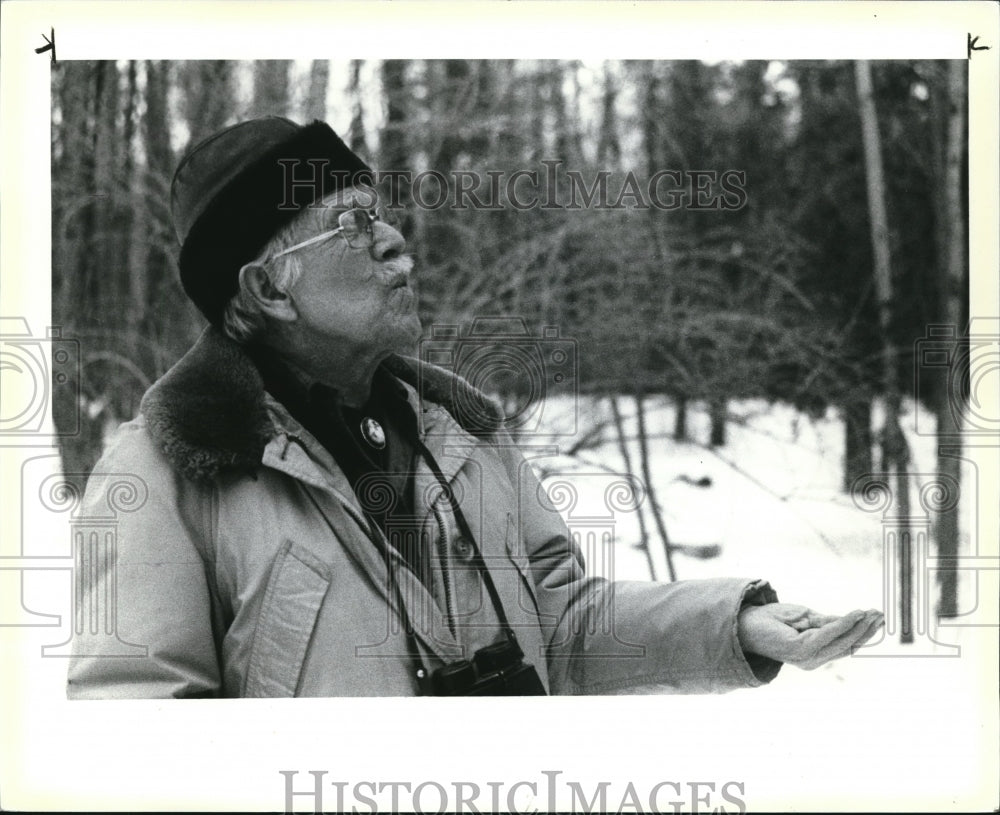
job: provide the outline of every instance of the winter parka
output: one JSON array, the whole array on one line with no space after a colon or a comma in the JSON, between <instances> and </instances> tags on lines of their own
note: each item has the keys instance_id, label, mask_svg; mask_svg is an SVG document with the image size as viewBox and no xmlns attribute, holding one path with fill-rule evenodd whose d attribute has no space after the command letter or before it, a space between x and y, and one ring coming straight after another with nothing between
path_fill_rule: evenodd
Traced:
<instances>
[{"instance_id":1,"label":"winter parka","mask_svg":"<svg viewBox=\"0 0 1000 815\"><path fill-rule=\"evenodd\" d=\"M144 487L142 504L118 515L113 546L86 571L81 591L93 602L99 596L113 605L116 648L93 626L75 634L67 685L69 698L118 698L418 695L433 671L497 640L501 630L498 614L473 559L480 552L517 642L549 693L720 692L767 683L777 674L780 664L742 653L737 637L737 615L743 604L775 602L777 596L765 581L723 578L661 584L588 578L580 551L523 455L503 432L485 431L463 416L463 404L496 411L489 399L449 372L409 358L393 357L383 364L403 384L420 424L420 435L439 475L419 456L414 475L414 496L431 495L445 478L465 523L442 501L419 504L414 526L433 547L433 580L420 581L391 545L379 547L354 491L330 454L264 390L261 377L241 346L209 327L192 349L145 394L138 418L121 426L92 474L84 500L84 512L106 507L109 485L117 476L138 479Z\"/></svg>"}]
</instances>

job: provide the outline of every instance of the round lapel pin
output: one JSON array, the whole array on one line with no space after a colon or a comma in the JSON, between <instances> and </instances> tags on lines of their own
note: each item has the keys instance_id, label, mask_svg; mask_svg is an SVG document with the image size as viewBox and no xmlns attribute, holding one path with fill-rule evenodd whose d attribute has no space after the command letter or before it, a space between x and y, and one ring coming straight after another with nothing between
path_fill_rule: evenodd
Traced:
<instances>
[{"instance_id":1,"label":"round lapel pin","mask_svg":"<svg viewBox=\"0 0 1000 815\"><path fill-rule=\"evenodd\" d=\"M370 417L366 417L362 419L360 427L362 435L366 442L375 448L380 450L384 448L386 444L386 438L384 430L378 421Z\"/></svg>"}]
</instances>

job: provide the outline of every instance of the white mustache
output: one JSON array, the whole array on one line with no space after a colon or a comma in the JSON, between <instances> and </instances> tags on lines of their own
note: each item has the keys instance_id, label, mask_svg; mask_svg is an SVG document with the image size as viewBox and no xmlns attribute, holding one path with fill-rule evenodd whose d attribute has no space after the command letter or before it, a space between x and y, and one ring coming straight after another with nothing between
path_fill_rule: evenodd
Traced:
<instances>
[{"instance_id":1,"label":"white mustache","mask_svg":"<svg viewBox=\"0 0 1000 815\"><path fill-rule=\"evenodd\" d=\"M381 261L377 268L376 275L384 284L394 288L408 283L414 264L412 256L404 255Z\"/></svg>"},{"instance_id":2,"label":"white mustache","mask_svg":"<svg viewBox=\"0 0 1000 815\"><path fill-rule=\"evenodd\" d=\"M380 270L388 276L395 277L401 275L409 276L414 268L414 261L411 255L402 255L381 262Z\"/></svg>"}]
</instances>

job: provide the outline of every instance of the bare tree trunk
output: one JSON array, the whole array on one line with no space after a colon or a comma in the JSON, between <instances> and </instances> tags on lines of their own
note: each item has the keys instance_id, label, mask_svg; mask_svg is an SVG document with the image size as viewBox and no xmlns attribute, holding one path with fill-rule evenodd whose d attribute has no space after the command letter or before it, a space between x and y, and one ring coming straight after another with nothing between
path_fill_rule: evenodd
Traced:
<instances>
[{"instance_id":1,"label":"bare tree trunk","mask_svg":"<svg viewBox=\"0 0 1000 815\"><path fill-rule=\"evenodd\" d=\"M569 67L569 73L572 89L569 101L573 125L572 130L573 141L572 146L572 155L577 158L584 155L583 143L584 139L582 123L581 104L582 91L579 74L581 66L581 60L572 60Z\"/></svg>"},{"instance_id":2,"label":"bare tree trunk","mask_svg":"<svg viewBox=\"0 0 1000 815\"><path fill-rule=\"evenodd\" d=\"M176 66L176 81L180 88L181 114L188 127L189 137L185 150L221 129L234 117L235 97L234 63L226 60L196 60L183 62Z\"/></svg>"},{"instance_id":3,"label":"bare tree trunk","mask_svg":"<svg viewBox=\"0 0 1000 815\"><path fill-rule=\"evenodd\" d=\"M956 336L960 336L963 313L961 296L967 264L963 204L962 166L966 140L965 108L967 63L962 61L948 62L948 97L950 104L947 126L942 197L944 204L946 247L946 267L941 270L943 281L945 323L956 328ZM942 378L938 388L936 409L939 441L938 445L937 468L945 483L960 484L961 426L961 376L950 376L943 368ZM957 557L959 534L957 505L938 513L934 529L939 558L945 559ZM938 617L957 617L957 570L945 561L938 571L940 598L938 609ZM940 437L948 436L955 440L946 446L940 443Z\"/></svg>"},{"instance_id":4,"label":"bare tree trunk","mask_svg":"<svg viewBox=\"0 0 1000 815\"><path fill-rule=\"evenodd\" d=\"M121 271L118 254L119 242L116 235L118 202L119 198L118 177L119 148L116 127L119 77L115 61L101 61L97 66L96 106L95 110L94 169L95 217L92 250L95 261L95 271L87 291L87 301L76 305L84 314L95 315L118 310L116 301L121 291L127 291L126 286L119 286Z\"/></svg>"},{"instance_id":5,"label":"bare tree trunk","mask_svg":"<svg viewBox=\"0 0 1000 815\"><path fill-rule=\"evenodd\" d=\"M640 457L641 469L647 492L654 521L664 547L669 578L671 582L676 581L677 577L673 561L673 549L666 528L650 470L648 436L646 427L644 398L640 392L634 396L637 413L637 431L640 448Z\"/></svg>"},{"instance_id":6,"label":"bare tree trunk","mask_svg":"<svg viewBox=\"0 0 1000 815\"><path fill-rule=\"evenodd\" d=\"M310 67L310 76L308 92L306 103L305 117L307 121L318 120L325 121L327 117L327 98L330 64L328 60L313 60ZM354 76L355 66L358 61L352 61L352 77Z\"/></svg>"},{"instance_id":7,"label":"bare tree trunk","mask_svg":"<svg viewBox=\"0 0 1000 815\"><path fill-rule=\"evenodd\" d=\"M709 404L710 420L711 421L709 446L713 448L726 445L726 429L727 405L725 400L721 398L714 398Z\"/></svg>"},{"instance_id":8,"label":"bare tree trunk","mask_svg":"<svg viewBox=\"0 0 1000 815\"><path fill-rule=\"evenodd\" d=\"M121 232L128 237L124 252L128 284L127 288L129 304L125 315L128 334L133 337L139 336L145 317L145 260L137 256L136 244L143 246L149 225L141 173L136 171L134 142L137 121L136 100L138 79L136 61L130 61L128 68L128 90L124 115L125 129L123 142L125 149L123 190L127 197L127 206Z\"/></svg>"},{"instance_id":9,"label":"bare tree trunk","mask_svg":"<svg viewBox=\"0 0 1000 815\"><path fill-rule=\"evenodd\" d=\"M173 347L182 350L185 340L171 323L178 306L160 295L175 283L175 272L173 263L162 250L163 239L155 242L149 239L155 233L167 233L166 240L171 247L176 246L175 237L162 203L168 200L170 185L175 163L170 137L170 120L168 97L173 66L168 61L147 61L145 65L146 75L146 107L142 122L142 135L147 170L145 178L146 210L150 216L149 232L144 241L144 278L143 293L146 299L146 313L151 315L147 330L148 337L157 348L165 349ZM148 370L155 370L156 362L151 360L153 366Z\"/></svg>"},{"instance_id":10,"label":"bare tree trunk","mask_svg":"<svg viewBox=\"0 0 1000 815\"><path fill-rule=\"evenodd\" d=\"M146 110L143 119L143 134L147 165L151 172L158 174L162 173L168 182L173 169L173 158L169 137L168 93L170 84L169 71L169 63L161 61L146 61Z\"/></svg>"},{"instance_id":11,"label":"bare tree trunk","mask_svg":"<svg viewBox=\"0 0 1000 815\"><path fill-rule=\"evenodd\" d=\"M686 396L680 395L675 398L676 409L673 436L676 441L688 441L688 400Z\"/></svg>"},{"instance_id":12,"label":"bare tree trunk","mask_svg":"<svg viewBox=\"0 0 1000 815\"><path fill-rule=\"evenodd\" d=\"M553 62L546 79L549 86L550 104L555 116L555 157L569 163L573 162L576 157L571 155L572 146L574 142L571 132L572 128L567 115L567 100L563 91L564 82L566 77L566 65L560 61Z\"/></svg>"},{"instance_id":13,"label":"bare tree trunk","mask_svg":"<svg viewBox=\"0 0 1000 815\"><path fill-rule=\"evenodd\" d=\"M545 148L547 104L544 97L542 83L538 81L531 81L527 89L527 109L526 113L528 121L527 136L527 141L521 140L522 153L527 162L535 162L547 157ZM542 63L534 62L535 70L540 70Z\"/></svg>"},{"instance_id":14,"label":"bare tree trunk","mask_svg":"<svg viewBox=\"0 0 1000 815\"><path fill-rule=\"evenodd\" d=\"M360 81L360 71L363 64L361 60L352 60L350 66L350 75L348 87L348 93L351 100L352 110L352 116L350 126L348 143L352 151L360 155L368 155L368 150L364 126L364 114ZM399 169L386 167L385 169Z\"/></svg>"},{"instance_id":15,"label":"bare tree trunk","mask_svg":"<svg viewBox=\"0 0 1000 815\"><path fill-rule=\"evenodd\" d=\"M254 76L253 99L250 116L265 116L270 115L283 116L287 115L289 99L289 80L291 61L285 60L260 60L255 65Z\"/></svg>"},{"instance_id":16,"label":"bare tree trunk","mask_svg":"<svg viewBox=\"0 0 1000 815\"><path fill-rule=\"evenodd\" d=\"M95 227L95 184L93 174L94 142L95 73L98 63L64 61L53 67L53 82L58 81L58 105L62 121L53 124L54 149L53 170L52 314L54 322L62 328L66 337L78 336L84 316L77 304L83 301L90 283L93 265L92 238ZM84 473L88 464L87 450L95 446L92 424L80 420L80 406L72 394L76 389L85 394L83 382L72 372L74 387L53 390L52 409L54 426L62 433L59 442L63 473Z\"/></svg>"},{"instance_id":17,"label":"bare tree trunk","mask_svg":"<svg viewBox=\"0 0 1000 815\"><path fill-rule=\"evenodd\" d=\"M381 77L386 108L386 117L380 141L380 152L379 161L381 170L403 171L411 166L409 141L407 132L409 125L409 101L411 93L406 77L408 65L407 60L385 60L382 65ZM412 201L409 182L405 178L397 180L399 201L402 206L409 207ZM417 224L411 221L416 216L411 207L407 214L407 221L403 225L405 234L410 237Z\"/></svg>"},{"instance_id":18,"label":"bare tree trunk","mask_svg":"<svg viewBox=\"0 0 1000 815\"><path fill-rule=\"evenodd\" d=\"M616 396L610 395L609 400L615 424L618 444L628 475L632 476L636 475L631 455L628 449L627 439L624 428L624 424ZM645 519L641 504L636 508L640 529L640 547L646 555L651 580L656 580L656 573L649 543L649 537Z\"/></svg>"},{"instance_id":19,"label":"bare tree trunk","mask_svg":"<svg viewBox=\"0 0 1000 815\"><path fill-rule=\"evenodd\" d=\"M441 122L446 126L437 133L438 148L431 153L431 166L446 175L455 165L459 155L464 147L464 136L459 130L458 125L470 110L470 89L473 83L471 61L462 59L450 59L431 73L436 77L437 90L433 97L437 105L436 110Z\"/></svg>"},{"instance_id":20,"label":"bare tree trunk","mask_svg":"<svg viewBox=\"0 0 1000 815\"><path fill-rule=\"evenodd\" d=\"M602 104L602 109L598 147L598 160L616 164L621 157L621 149L617 129L618 118L616 111L616 107L618 92L617 82L611 71L609 63L605 62L603 81Z\"/></svg>"},{"instance_id":21,"label":"bare tree trunk","mask_svg":"<svg viewBox=\"0 0 1000 815\"><path fill-rule=\"evenodd\" d=\"M882 356L884 394L886 405L883 460L895 474L895 489L900 515L904 519L909 517L908 452L899 422L900 394L896 359L891 334L891 314L892 286L888 223L885 200L885 187L877 117L870 64L865 60L854 63L864 148L871 236L874 260L875 285L883 344ZM913 642L911 534L905 523L900 525L899 538L901 642Z\"/></svg>"},{"instance_id":22,"label":"bare tree trunk","mask_svg":"<svg viewBox=\"0 0 1000 815\"><path fill-rule=\"evenodd\" d=\"M87 126L92 98L93 67L90 63L70 60L59 63L53 70L53 78L59 77L58 99L62 122L53 129L59 151L58 162L53 165L53 194L52 198L54 234L53 239L53 314L58 316L67 330L71 331L80 316L74 305L82 295L89 265L86 249L90 228L84 228L84 222L90 219L93 199L92 193L91 162L86 159L92 154L93 130Z\"/></svg>"},{"instance_id":23,"label":"bare tree trunk","mask_svg":"<svg viewBox=\"0 0 1000 815\"><path fill-rule=\"evenodd\" d=\"M845 437L845 454L843 472L843 490L849 493L857 478L873 471L872 447L873 439L871 430L872 412L871 403L865 399L846 404L843 409Z\"/></svg>"}]
</instances>

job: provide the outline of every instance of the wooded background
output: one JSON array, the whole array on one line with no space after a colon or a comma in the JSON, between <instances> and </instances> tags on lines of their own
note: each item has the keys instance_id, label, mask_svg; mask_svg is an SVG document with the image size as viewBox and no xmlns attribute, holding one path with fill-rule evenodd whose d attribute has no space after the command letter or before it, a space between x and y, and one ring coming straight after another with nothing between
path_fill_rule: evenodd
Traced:
<instances>
[{"instance_id":1,"label":"wooded background","mask_svg":"<svg viewBox=\"0 0 1000 815\"><path fill-rule=\"evenodd\" d=\"M816 417L834 409L845 421L844 489L872 469L906 471L908 456L897 422L909 396L923 401L946 430L957 422L945 369L914 373L914 346L934 323L964 327L967 320L966 63L961 61L813 62L737 62L392 60L375 62L189 61L58 62L52 69L53 322L82 343L81 403L55 405L57 424L81 409L84 431L61 444L66 472L85 473L95 464L107 429L135 414L142 392L192 344L204 322L180 288L168 201L173 168L191 145L223 126L260 114L286 115L301 122L324 118L376 169L541 171L541 160L559 160L589 181L610 170L612 187L631 169L641 180L662 169L746 172L747 205L737 210L649 209L407 210L404 233L415 256L423 323L465 323L478 315L516 315L535 333L546 324L578 342L581 392L597 398L636 400L666 394L677 406L676 438L687 438L687 406L697 402L711 407L710 445L725 444L728 403L748 397L787 402ZM957 546L956 513L943 513L935 532L942 555ZM873 438L873 404L886 407L884 430ZM942 611L954 610L954 588L946 575ZM940 468L957 473L957 460L941 458Z\"/></svg>"}]
</instances>

